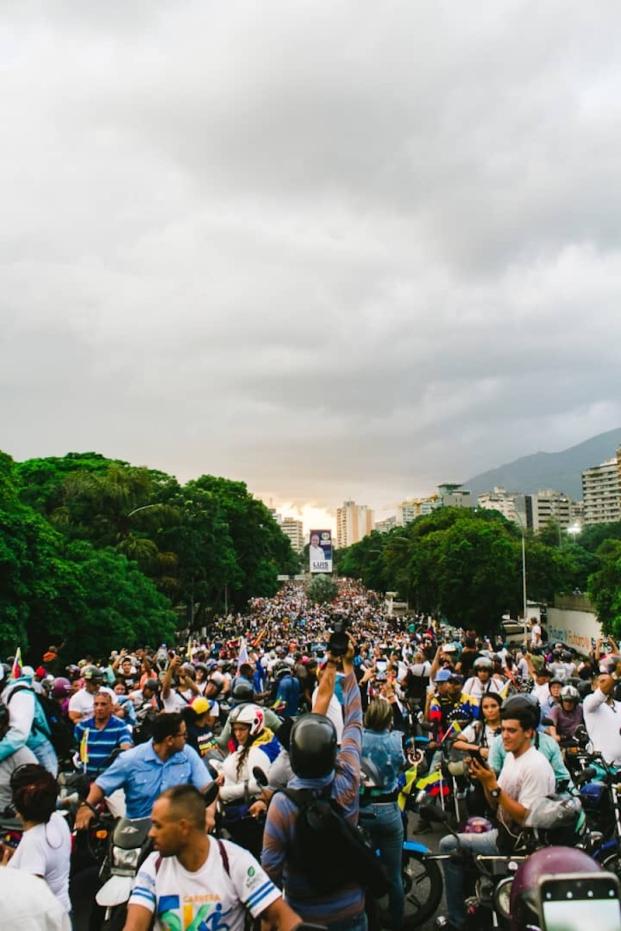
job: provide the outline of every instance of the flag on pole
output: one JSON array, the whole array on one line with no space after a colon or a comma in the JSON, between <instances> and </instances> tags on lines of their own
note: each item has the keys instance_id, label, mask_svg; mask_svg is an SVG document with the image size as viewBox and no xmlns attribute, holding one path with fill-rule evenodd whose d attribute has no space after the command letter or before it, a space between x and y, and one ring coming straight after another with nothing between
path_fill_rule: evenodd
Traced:
<instances>
[{"instance_id":1,"label":"flag on pole","mask_svg":"<svg viewBox=\"0 0 621 931\"><path fill-rule=\"evenodd\" d=\"M11 678L16 679L21 676L22 666L22 662L21 649L18 645L16 652L11 671Z\"/></svg>"},{"instance_id":2,"label":"flag on pole","mask_svg":"<svg viewBox=\"0 0 621 931\"><path fill-rule=\"evenodd\" d=\"M86 768L89 761L88 746L89 728L85 728L83 735L80 742L79 751L79 755L80 761L84 767L84 771L86 771Z\"/></svg>"},{"instance_id":3,"label":"flag on pole","mask_svg":"<svg viewBox=\"0 0 621 931\"><path fill-rule=\"evenodd\" d=\"M249 659L246 638L242 637L239 651L237 671L239 672L239 670L242 664L249 664Z\"/></svg>"}]
</instances>

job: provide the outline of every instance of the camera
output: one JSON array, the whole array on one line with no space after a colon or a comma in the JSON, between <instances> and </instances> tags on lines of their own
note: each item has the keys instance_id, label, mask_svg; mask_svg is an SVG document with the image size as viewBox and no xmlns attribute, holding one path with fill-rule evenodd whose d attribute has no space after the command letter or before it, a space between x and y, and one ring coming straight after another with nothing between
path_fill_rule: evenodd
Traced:
<instances>
[{"instance_id":1,"label":"camera","mask_svg":"<svg viewBox=\"0 0 621 931\"><path fill-rule=\"evenodd\" d=\"M346 632L349 622L347 619L340 619L334 622L333 627L328 644L328 651L335 657L343 657L349 648L349 640Z\"/></svg>"}]
</instances>

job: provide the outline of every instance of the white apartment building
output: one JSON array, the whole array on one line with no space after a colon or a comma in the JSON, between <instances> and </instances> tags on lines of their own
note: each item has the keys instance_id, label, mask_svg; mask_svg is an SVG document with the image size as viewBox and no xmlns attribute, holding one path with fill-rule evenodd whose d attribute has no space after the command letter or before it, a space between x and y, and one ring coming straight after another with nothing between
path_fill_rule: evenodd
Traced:
<instances>
[{"instance_id":1,"label":"white apartment building","mask_svg":"<svg viewBox=\"0 0 621 931\"><path fill-rule=\"evenodd\" d=\"M478 496L477 501L477 506L484 509L495 510L499 512L507 519L525 528L529 526L527 520L525 496L520 494L509 492L502 486L496 486L490 491L485 492Z\"/></svg>"},{"instance_id":2,"label":"white apartment building","mask_svg":"<svg viewBox=\"0 0 621 931\"><path fill-rule=\"evenodd\" d=\"M397 520L396 516L389 516L383 520L375 523L375 530L383 533L388 532L393 529L397 524Z\"/></svg>"},{"instance_id":3,"label":"white apartment building","mask_svg":"<svg viewBox=\"0 0 621 931\"><path fill-rule=\"evenodd\" d=\"M289 538L293 550L298 553L302 553L305 543L303 525L303 521L288 517L282 517L279 522L282 532Z\"/></svg>"},{"instance_id":4,"label":"white apartment building","mask_svg":"<svg viewBox=\"0 0 621 931\"><path fill-rule=\"evenodd\" d=\"M584 508L584 520L586 524L604 523L621 520L621 448L619 448L615 457L600 464L589 468L582 472L582 481Z\"/></svg>"},{"instance_id":5,"label":"white apartment building","mask_svg":"<svg viewBox=\"0 0 621 931\"><path fill-rule=\"evenodd\" d=\"M337 508L337 547L343 548L358 542L364 537L372 532L374 528L374 511L366 505L358 505L353 501L345 501L341 507Z\"/></svg>"}]
</instances>

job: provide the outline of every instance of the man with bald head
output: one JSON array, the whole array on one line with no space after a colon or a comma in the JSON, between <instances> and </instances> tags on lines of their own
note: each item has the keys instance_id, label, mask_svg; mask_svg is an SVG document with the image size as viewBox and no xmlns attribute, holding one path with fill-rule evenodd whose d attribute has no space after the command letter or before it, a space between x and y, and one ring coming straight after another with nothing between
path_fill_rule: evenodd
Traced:
<instances>
[{"instance_id":1,"label":"man with bald head","mask_svg":"<svg viewBox=\"0 0 621 931\"><path fill-rule=\"evenodd\" d=\"M585 697L583 704L584 722L595 751L600 752L607 764L621 768L621 702L614 700L613 693L616 681L613 676L605 673L598 676L594 679L594 689L593 693Z\"/></svg>"},{"instance_id":2,"label":"man with bald head","mask_svg":"<svg viewBox=\"0 0 621 931\"><path fill-rule=\"evenodd\" d=\"M94 695L93 716L75 725L74 735L80 749L80 760L85 766L87 774L95 778L109 765L111 753L118 748L125 751L133 745L131 731L124 721L113 715L113 705L112 696L107 692L99 691Z\"/></svg>"}]
</instances>

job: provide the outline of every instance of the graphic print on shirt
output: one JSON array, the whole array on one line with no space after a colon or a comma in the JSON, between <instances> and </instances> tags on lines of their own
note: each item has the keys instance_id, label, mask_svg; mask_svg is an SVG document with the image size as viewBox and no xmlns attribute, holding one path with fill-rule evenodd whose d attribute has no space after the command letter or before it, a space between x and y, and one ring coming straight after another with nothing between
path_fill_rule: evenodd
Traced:
<instances>
[{"instance_id":1,"label":"graphic print on shirt","mask_svg":"<svg viewBox=\"0 0 621 931\"><path fill-rule=\"evenodd\" d=\"M217 895L207 893L184 896L182 900L179 895L167 895L160 898L158 904L158 918L161 928L165 931L229 931L229 925L225 918L232 912L230 908L225 911Z\"/></svg>"}]
</instances>

